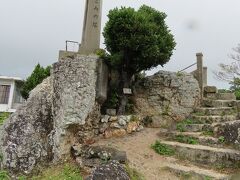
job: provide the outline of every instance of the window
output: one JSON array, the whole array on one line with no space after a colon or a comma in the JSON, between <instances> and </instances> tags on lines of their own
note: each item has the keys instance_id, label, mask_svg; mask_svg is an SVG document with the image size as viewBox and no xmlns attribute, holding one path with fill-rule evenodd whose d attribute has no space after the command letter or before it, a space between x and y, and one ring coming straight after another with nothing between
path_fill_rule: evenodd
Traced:
<instances>
[{"instance_id":1,"label":"window","mask_svg":"<svg viewBox=\"0 0 240 180\"><path fill-rule=\"evenodd\" d=\"M0 104L8 104L10 92L10 85L0 85Z\"/></svg>"}]
</instances>

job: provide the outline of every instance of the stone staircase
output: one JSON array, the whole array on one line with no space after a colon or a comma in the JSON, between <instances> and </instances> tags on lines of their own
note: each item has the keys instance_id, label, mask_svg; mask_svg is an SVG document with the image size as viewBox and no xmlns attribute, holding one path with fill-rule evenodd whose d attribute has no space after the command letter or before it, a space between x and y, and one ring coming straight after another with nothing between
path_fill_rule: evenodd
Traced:
<instances>
[{"instance_id":1,"label":"stone staircase","mask_svg":"<svg viewBox=\"0 0 240 180\"><path fill-rule=\"evenodd\" d=\"M212 179L231 179L230 176L238 170L240 170L240 151L229 144L227 146L223 136L218 136L217 133L218 127L227 122L238 122L238 114L236 108L237 104L236 97L231 93L218 93L216 87L205 87L204 92L204 99L202 102L202 106L196 109L189 119L177 124L173 131L161 133L164 137L161 141L162 144L166 145L172 149L174 149L176 158L179 159L179 164L169 165L169 169L179 174L190 174L203 180Z\"/></svg>"}]
</instances>

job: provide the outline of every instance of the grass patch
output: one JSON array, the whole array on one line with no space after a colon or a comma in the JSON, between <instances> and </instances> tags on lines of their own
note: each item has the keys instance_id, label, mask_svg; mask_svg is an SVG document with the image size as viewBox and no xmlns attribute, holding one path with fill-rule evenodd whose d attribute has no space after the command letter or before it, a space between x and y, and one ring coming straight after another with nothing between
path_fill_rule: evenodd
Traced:
<instances>
[{"instance_id":1,"label":"grass patch","mask_svg":"<svg viewBox=\"0 0 240 180\"><path fill-rule=\"evenodd\" d=\"M0 125L2 125L5 119L6 120L10 115L10 113L4 112L0 112Z\"/></svg>"},{"instance_id":2,"label":"grass patch","mask_svg":"<svg viewBox=\"0 0 240 180\"><path fill-rule=\"evenodd\" d=\"M176 129L181 132L185 132L186 130L186 126L189 125L195 124L199 124L199 122L197 121L195 121L191 119L186 119L182 121L178 123L177 122Z\"/></svg>"},{"instance_id":3,"label":"grass patch","mask_svg":"<svg viewBox=\"0 0 240 180\"><path fill-rule=\"evenodd\" d=\"M80 169L75 166L75 165L69 163L64 165L60 165L53 167L49 168L43 171L39 176L33 177L30 179L35 180L83 180L83 177L81 175Z\"/></svg>"},{"instance_id":4,"label":"grass patch","mask_svg":"<svg viewBox=\"0 0 240 180\"><path fill-rule=\"evenodd\" d=\"M161 155L164 155L171 156L175 154L175 150L167 145L163 144L160 143L160 141L156 141L155 144L152 144L151 147L155 152Z\"/></svg>"},{"instance_id":5,"label":"grass patch","mask_svg":"<svg viewBox=\"0 0 240 180\"><path fill-rule=\"evenodd\" d=\"M202 132L202 135L207 136L213 136L214 134L215 133L211 130L206 130Z\"/></svg>"},{"instance_id":6,"label":"grass patch","mask_svg":"<svg viewBox=\"0 0 240 180\"><path fill-rule=\"evenodd\" d=\"M130 178L130 180L145 180L145 177L135 169L130 167L131 166L127 165L125 167L128 174Z\"/></svg>"},{"instance_id":7,"label":"grass patch","mask_svg":"<svg viewBox=\"0 0 240 180\"><path fill-rule=\"evenodd\" d=\"M177 135L176 137L175 135L175 140L181 143L191 144L195 145L193 144L199 144L198 140L197 139L197 138L187 136L181 135Z\"/></svg>"},{"instance_id":8,"label":"grass patch","mask_svg":"<svg viewBox=\"0 0 240 180\"><path fill-rule=\"evenodd\" d=\"M0 180L10 180L11 178L8 173L7 171L0 171Z\"/></svg>"}]
</instances>

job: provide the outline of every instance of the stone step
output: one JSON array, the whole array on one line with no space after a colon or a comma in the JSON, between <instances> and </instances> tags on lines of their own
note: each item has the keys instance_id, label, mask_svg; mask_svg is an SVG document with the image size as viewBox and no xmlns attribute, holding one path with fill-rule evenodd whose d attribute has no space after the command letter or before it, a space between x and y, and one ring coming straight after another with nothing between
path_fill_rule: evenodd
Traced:
<instances>
[{"instance_id":1,"label":"stone step","mask_svg":"<svg viewBox=\"0 0 240 180\"><path fill-rule=\"evenodd\" d=\"M217 172L212 170L206 169L201 168L196 166L190 165L171 164L166 165L167 169L174 173L178 176L180 177L184 177L184 175L189 175L193 178L197 180L198 179L206 180L207 179L224 180L230 180L231 178L229 175L220 173Z\"/></svg>"},{"instance_id":2,"label":"stone step","mask_svg":"<svg viewBox=\"0 0 240 180\"><path fill-rule=\"evenodd\" d=\"M233 115L217 116L206 116L192 115L191 118L192 119L195 121L203 123L205 123L209 124L222 122L233 121L239 118L238 117L237 115Z\"/></svg>"},{"instance_id":3,"label":"stone step","mask_svg":"<svg viewBox=\"0 0 240 180\"><path fill-rule=\"evenodd\" d=\"M213 100L236 100L236 97L234 93L207 93L206 95L205 93L205 98Z\"/></svg>"},{"instance_id":4,"label":"stone step","mask_svg":"<svg viewBox=\"0 0 240 180\"><path fill-rule=\"evenodd\" d=\"M185 159L195 163L200 164L203 166L216 167L216 168L220 166L226 168L239 168L240 155L240 151L235 150L231 149L219 148L209 147L211 146L196 145L186 144L177 142L169 141L161 141L161 143L170 147L174 149L177 157L181 159Z\"/></svg>"},{"instance_id":5,"label":"stone step","mask_svg":"<svg viewBox=\"0 0 240 180\"><path fill-rule=\"evenodd\" d=\"M194 115L195 113L195 115L204 116L214 116L218 115L216 116L232 115L237 112L235 110L235 109L231 107L223 107L215 108L211 108L199 107L201 108L196 108L195 111Z\"/></svg>"},{"instance_id":6,"label":"stone step","mask_svg":"<svg viewBox=\"0 0 240 180\"><path fill-rule=\"evenodd\" d=\"M209 136L205 136L202 132L178 132L174 131L166 134L168 140L173 140L182 143L188 143L190 142L186 142L188 139L188 141L193 139L194 140L189 143L191 144L192 143L197 144L220 148L223 147L223 143L225 143L220 141L222 140L214 137Z\"/></svg>"},{"instance_id":7,"label":"stone step","mask_svg":"<svg viewBox=\"0 0 240 180\"><path fill-rule=\"evenodd\" d=\"M202 105L205 107L232 107L236 106L237 101L235 100L213 100L205 99L202 101Z\"/></svg>"},{"instance_id":8,"label":"stone step","mask_svg":"<svg viewBox=\"0 0 240 180\"><path fill-rule=\"evenodd\" d=\"M185 126L183 127L185 132L199 132L204 130L204 127L209 126L211 125L209 124L210 125L204 124L187 124L182 126Z\"/></svg>"}]
</instances>

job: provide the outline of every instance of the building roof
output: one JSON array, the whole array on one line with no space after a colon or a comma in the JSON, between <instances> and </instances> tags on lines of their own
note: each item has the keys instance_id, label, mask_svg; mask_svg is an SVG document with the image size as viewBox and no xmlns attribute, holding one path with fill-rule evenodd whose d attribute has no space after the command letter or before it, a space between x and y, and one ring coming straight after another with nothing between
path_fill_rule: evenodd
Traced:
<instances>
[{"instance_id":1,"label":"building roof","mask_svg":"<svg viewBox=\"0 0 240 180\"><path fill-rule=\"evenodd\" d=\"M0 75L0 79L9 80L19 81L23 81L23 79L19 77L15 77L3 76Z\"/></svg>"}]
</instances>

